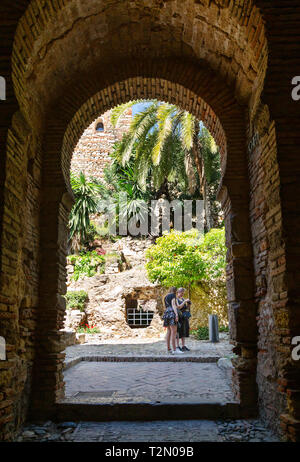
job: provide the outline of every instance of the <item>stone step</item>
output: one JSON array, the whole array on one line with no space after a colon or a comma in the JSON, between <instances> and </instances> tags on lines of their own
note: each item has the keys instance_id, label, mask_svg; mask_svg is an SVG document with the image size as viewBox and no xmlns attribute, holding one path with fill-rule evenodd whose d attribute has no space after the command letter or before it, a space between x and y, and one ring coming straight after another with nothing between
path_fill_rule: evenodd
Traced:
<instances>
[{"instance_id":1,"label":"stone step","mask_svg":"<svg viewBox=\"0 0 300 462\"><path fill-rule=\"evenodd\" d=\"M152 355L126 356L112 356L104 355L106 356L94 355L88 355L86 356L79 356L70 360L66 361L64 368L66 370L82 361L97 362L107 361L108 362L186 362L209 363L217 363L221 356L194 356L190 355L178 356L172 355L156 356Z\"/></svg>"},{"instance_id":2,"label":"stone step","mask_svg":"<svg viewBox=\"0 0 300 462\"><path fill-rule=\"evenodd\" d=\"M198 420L237 419L241 418L240 405L235 402L222 403L216 402L185 403L187 402L151 403L128 403L106 404L80 404L69 403L61 401L57 405L54 420L58 421L75 420L99 422L100 421L118 421L175 420Z\"/></svg>"}]
</instances>

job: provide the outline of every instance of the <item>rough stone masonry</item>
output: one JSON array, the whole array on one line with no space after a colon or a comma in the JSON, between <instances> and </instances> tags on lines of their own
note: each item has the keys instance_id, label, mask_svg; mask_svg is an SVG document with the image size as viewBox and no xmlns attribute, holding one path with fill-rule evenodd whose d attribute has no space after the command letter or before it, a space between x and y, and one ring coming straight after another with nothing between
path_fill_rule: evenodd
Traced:
<instances>
[{"instance_id":1,"label":"rough stone masonry","mask_svg":"<svg viewBox=\"0 0 300 462\"><path fill-rule=\"evenodd\" d=\"M120 118L116 127L111 124L111 109L93 121L91 125L84 131L77 144L74 150L71 163L71 172L75 174L82 172L88 177L92 177L102 181L105 168L110 164L111 160L110 155L116 142L121 140L124 133L128 132L132 117L132 109L128 108Z\"/></svg>"},{"instance_id":2,"label":"rough stone masonry","mask_svg":"<svg viewBox=\"0 0 300 462\"><path fill-rule=\"evenodd\" d=\"M7 361L0 361L0 422L2 439L10 440L27 416L43 419L56 417L64 393L63 374L64 355L59 333L65 316L67 222L73 202L69 181L70 164L73 151L82 133L97 117L118 104L134 99L156 99L176 104L203 120L220 147L222 158L222 182L219 195L224 211L228 252L227 282L231 338L237 355L233 376L235 394L244 415L259 414L283 439L300 440L300 362L292 359L291 339L300 334L300 162L297 147L300 141L299 103L291 98L291 79L300 74L299 49L300 4L294 0L269 1L265 0L190 0L108 1L90 0L1 0L1 47L0 74L6 81L8 98L0 104L0 332L7 342Z\"/></svg>"}]
</instances>

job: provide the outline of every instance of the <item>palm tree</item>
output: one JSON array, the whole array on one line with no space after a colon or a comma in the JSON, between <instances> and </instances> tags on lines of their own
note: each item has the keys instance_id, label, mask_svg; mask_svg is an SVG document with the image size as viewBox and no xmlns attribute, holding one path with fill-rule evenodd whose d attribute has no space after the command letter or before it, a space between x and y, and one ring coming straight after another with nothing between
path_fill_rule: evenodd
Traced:
<instances>
[{"instance_id":1,"label":"palm tree","mask_svg":"<svg viewBox=\"0 0 300 462\"><path fill-rule=\"evenodd\" d=\"M78 177L72 173L70 179L72 188L75 198L75 203L71 211L69 220L70 240L74 251L78 252L82 246L87 236L90 225L90 214L95 213L97 210L98 197L100 190L100 185L95 184L94 182L88 181L85 175L81 171Z\"/></svg>"},{"instance_id":2,"label":"palm tree","mask_svg":"<svg viewBox=\"0 0 300 462\"><path fill-rule=\"evenodd\" d=\"M195 189L196 185L195 175L188 158L189 147L187 147L188 140L181 140L180 119L177 121L173 120L174 111L178 110L175 105L162 104L156 101L152 101L149 106L135 116L132 121L129 131L117 146L116 155L124 166L133 156L135 168L138 173L138 181L140 186L145 189L150 168L151 170L153 185L156 190L162 189L167 196L168 194L168 182L172 181L176 178L179 182L189 184L190 189ZM135 105L136 101L118 107L113 110L111 118L112 124L115 126L123 112L128 109L129 105ZM191 177L189 182L187 182L187 174Z\"/></svg>"},{"instance_id":3,"label":"palm tree","mask_svg":"<svg viewBox=\"0 0 300 462\"><path fill-rule=\"evenodd\" d=\"M217 149L213 139L209 133L197 119L188 112L182 110L174 105L153 100L145 109L134 116L129 131L118 145L118 154L124 166L134 153L135 159L135 167L139 173L138 177L141 187L145 187L148 172L151 167L155 188L159 188L163 185L166 189L169 179L176 177L181 178L185 176L188 180L189 189L190 193L194 193L197 185L197 180L193 163L195 164L200 186L199 188L205 204L206 226L209 230L211 226L211 216L206 171L208 167L209 156L205 156L203 145L206 149L209 144ZM112 109L111 122L115 127L121 115L131 106L135 105L138 101L133 101Z\"/></svg>"}]
</instances>

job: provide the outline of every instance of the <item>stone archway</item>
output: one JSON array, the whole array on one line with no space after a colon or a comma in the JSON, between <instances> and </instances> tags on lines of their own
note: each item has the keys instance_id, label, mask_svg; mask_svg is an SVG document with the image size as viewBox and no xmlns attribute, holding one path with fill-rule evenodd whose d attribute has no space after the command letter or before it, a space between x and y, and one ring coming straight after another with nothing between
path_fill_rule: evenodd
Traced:
<instances>
[{"instance_id":1,"label":"stone archway","mask_svg":"<svg viewBox=\"0 0 300 462\"><path fill-rule=\"evenodd\" d=\"M10 411L10 400L4 403L4 422L8 436L15 420L17 425L26 415L35 350L36 373L33 390L34 407L48 403L51 410L62 389L61 373L62 359L57 331L63 314L65 226L72 199L68 186L68 153L86 122L99 107L105 109L134 97L156 97L178 104L198 117L212 112L211 125L222 126L226 137L223 161L223 187L220 194L225 211L229 262L228 277L232 333L238 355L236 380L242 406L249 410L256 406L255 388L257 383L260 413L278 430L281 417L286 435L293 439L297 438L299 425L299 366L290 360L290 337L297 334L299 323L298 280L299 262L292 258L299 242L292 232L298 221L293 198L298 190L298 162L293 149L285 140L297 137L297 132L286 119L284 105L297 122L297 107L289 98L289 73L280 60L282 50L276 33L289 23L289 10L280 2L273 7L266 1L245 1L238 5L228 0L195 2L187 0L184 11L176 1L124 2L108 2L72 0L64 2L32 0L17 7L3 3L10 16L9 27L4 42L7 46L7 60L3 65L3 75L7 78L8 104L3 113L1 133L8 143L3 158L6 168L0 172L1 254L1 311L4 322L1 328L11 348L10 372L7 376L7 389L13 388L14 413ZM295 54L294 41L285 42L285 55L292 64ZM300 7L293 7L293 14L296 19ZM47 411L44 405L40 411L44 416ZM10 117L15 113L9 131ZM266 40L265 27L268 31L268 45ZM36 326L36 338L31 334Z\"/></svg>"},{"instance_id":2,"label":"stone archway","mask_svg":"<svg viewBox=\"0 0 300 462\"><path fill-rule=\"evenodd\" d=\"M249 220L249 199L247 170L246 131L245 108L237 104L234 97L224 85L218 96L209 89L212 82L221 89L221 84L212 73L207 77L207 70L195 67L189 63L184 64L174 60L165 71L162 77L157 77L161 72L160 62L154 62L152 70L138 68L143 77L130 77L124 81L118 82L92 96L80 107L67 125L55 115L55 119L48 119L45 140L44 162L45 174L43 184L43 195L41 223L41 246L42 252L40 288L45 288L45 292L40 292L43 309L39 315L39 344L43 345L40 355L36 360L35 391L33 395L34 407L41 412L46 412L44 405L46 395L49 408L55 408L55 403L63 397L62 376L63 357L58 349L59 341L58 331L62 326L65 308L64 300L62 296L65 290L65 269L62 263L66 257L67 219L72 203L72 195L69 191L68 179L71 156L78 139L86 126L100 113L117 104L136 98L157 99L172 102L191 112L205 123L220 145L222 156L223 181L220 194L226 214L227 243L229 248L228 259L228 290L230 306L231 335L240 358L235 373L235 389L244 415L252 415L256 413L257 395L255 374L256 370L256 309L253 297L253 270L250 227ZM197 72L198 81L193 81L194 87L190 90L191 82L185 77ZM204 94L222 118L217 117L211 106L200 97ZM177 83L164 77L177 75ZM47 365L50 374L44 374L43 365ZM51 286L49 279L49 268L54 268L51 272ZM65 111L58 109L58 113L66 116ZM49 387L49 375L53 378ZM56 381L53 388L54 376Z\"/></svg>"}]
</instances>

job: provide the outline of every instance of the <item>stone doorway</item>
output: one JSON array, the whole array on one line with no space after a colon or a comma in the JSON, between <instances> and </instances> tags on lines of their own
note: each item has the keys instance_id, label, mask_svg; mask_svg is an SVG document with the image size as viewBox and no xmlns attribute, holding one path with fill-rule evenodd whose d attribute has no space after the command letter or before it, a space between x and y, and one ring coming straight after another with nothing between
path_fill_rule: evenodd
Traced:
<instances>
[{"instance_id":1,"label":"stone doorway","mask_svg":"<svg viewBox=\"0 0 300 462\"><path fill-rule=\"evenodd\" d=\"M25 418L30 402L31 413L45 416L56 413L56 404L63 395L63 359L59 331L62 327L64 316L66 225L72 202L68 178L71 153L82 131L97 115L118 104L134 98L155 98L176 103L206 122L222 148L222 184L220 195L225 213L228 253L228 293L232 341L238 357L234 377L236 395L244 411L256 412L258 404L261 415L278 431L281 425L288 439L299 439L299 364L291 361L290 338L299 334L299 287L298 281L299 261L295 256L299 238L295 231L298 227L298 160L292 140L297 136L298 107L290 98L290 70L295 58L295 40L285 40L284 52L275 29L285 31L290 19L290 8L281 8L283 1L270 7L269 2L247 0L238 6L229 1L189 2L184 15L178 2L150 2L146 6L138 2L109 3L104 12L102 2L77 0L62 3L34 0L15 7L14 2L4 2L8 28L4 28L5 58L3 62L3 74L7 80L8 102L3 108L1 132L8 143L0 156L6 169L1 171L1 310L2 314L1 332L10 347L5 389L13 391L9 399L4 395L3 416L7 439L12 433L12 428ZM292 125L282 106L295 121Z\"/></svg>"},{"instance_id":2,"label":"stone doorway","mask_svg":"<svg viewBox=\"0 0 300 462\"><path fill-rule=\"evenodd\" d=\"M225 187L224 178L220 190L219 195L225 214L225 224L227 235L227 244L232 247L228 255L228 297L230 305L230 315L231 335L236 344L235 354L243 356L242 360L237 360L233 376L235 395L245 415L256 413L257 405L256 364L255 360L256 344L256 322L255 318L256 310L253 298L253 266L251 244L251 233L248 215L249 201L247 189L245 185L249 184L244 162L246 157L245 152L244 161L235 165L235 172L239 165L239 175L228 178ZM231 132L233 124L226 126L226 133L218 117L210 107L200 99L198 110L193 114L201 114L204 121L212 131L221 149L223 170L228 167L227 151L230 144L231 153L245 151L245 127L240 108L233 108L230 117L236 117L235 132ZM60 238L61 242L60 251L64 254L64 244L67 235L66 218L72 204L71 196L65 191L62 201L56 204L56 209L60 217ZM73 145L69 136L69 130L73 129L73 121L71 121L67 128L62 147L61 156L70 156L70 149ZM45 213L44 218L48 223L50 210L54 213L55 207L53 202L46 200L52 196L47 192L43 209ZM44 265L48 268L50 255L47 249L48 238L45 233L45 256ZM60 393L55 392L55 403L59 403L63 397L63 388L59 386ZM57 312L56 322L64 316L64 307L63 302ZM148 93L149 97L157 96L162 100L168 100L166 96L158 95L153 87L154 93ZM64 272L57 274L58 281L64 281ZM91 118L95 117L96 106L88 117ZM190 99L197 99L196 94L190 92ZM81 107L86 115L87 103L86 103ZM130 81L119 83L127 88ZM138 94L133 92L132 97L137 98ZM62 385L62 369L60 375L60 382ZM222 115L222 104L219 109ZM243 345L242 351L238 345ZM239 316L234 315L238 310ZM236 137L237 127L239 135ZM62 301L61 295L57 298ZM97 94L96 100L101 96ZM235 249L240 249L237 254ZM246 323L247 329L243 328ZM175 84L175 88L179 85Z\"/></svg>"}]
</instances>

